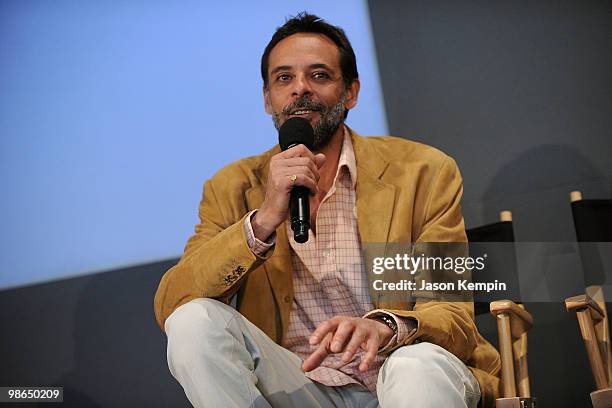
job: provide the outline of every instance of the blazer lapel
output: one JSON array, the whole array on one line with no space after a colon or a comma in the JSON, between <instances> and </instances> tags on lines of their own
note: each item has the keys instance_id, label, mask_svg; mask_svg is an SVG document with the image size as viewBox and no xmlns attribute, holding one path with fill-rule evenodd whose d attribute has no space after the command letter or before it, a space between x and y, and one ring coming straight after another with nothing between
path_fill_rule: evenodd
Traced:
<instances>
[{"instance_id":1,"label":"blazer lapel","mask_svg":"<svg viewBox=\"0 0 612 408\"><path fill-rule=\"evenodd\" d=\"M370 145L366 138L361 137L351 130L351 135L357 163L358 172L356 184L356 196L357 220L364 257L364 261L366 272L370 269L374 257L387 255L387 243L395 205L396 195L396 186L383 182L382 177L389 164L387 160L374 148ZM368 272L368 277L371 299L375 307L379 308L385 302L380 292L372 291L373 276Z\"/></svg>"},{"instance_id":2,"label":"blazer lapel","mask_svg":"<svg viewBox=\"0 0 612 408\"><path fill-rule=\"evenodd\" d=\"M382 176L389 163L377 150L368 145L368 141L351 130L351 135L358 171L356 183L356 201L358 226L362 243L387 243L396 197L396 187L381 180Z\"/></svg>"}]
</instances>

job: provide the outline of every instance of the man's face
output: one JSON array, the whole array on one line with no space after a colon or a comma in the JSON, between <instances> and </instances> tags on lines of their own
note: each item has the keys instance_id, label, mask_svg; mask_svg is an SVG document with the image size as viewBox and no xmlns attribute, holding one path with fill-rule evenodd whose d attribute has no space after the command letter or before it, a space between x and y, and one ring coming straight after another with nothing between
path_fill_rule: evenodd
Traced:
<instances>
[{"instance_id":1,"label":"man's face","mask_svg":"<svg viewBox=\"0 0 612 408\"><path fill-rule=\"evenodd\" d=\"M266 112L272 115L277 130L290 117L301 117L309 121L315 132L315 150L319 150L329 142L339 125L343 122L345 109L350 109L356 105L360 82L355 81L349 87L345 87L340 66L339 48L331 40L322 34L310 33L298 33L290 36L280 41L272 50L269 56L268 87L264 87L264 96Z\"/></svg>"}]
</instances>

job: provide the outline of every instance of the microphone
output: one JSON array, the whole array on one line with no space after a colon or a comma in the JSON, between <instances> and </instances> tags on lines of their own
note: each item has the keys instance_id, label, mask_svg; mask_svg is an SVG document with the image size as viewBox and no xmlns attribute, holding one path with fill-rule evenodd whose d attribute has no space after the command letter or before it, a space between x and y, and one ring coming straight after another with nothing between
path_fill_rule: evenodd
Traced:
<instances>
[{"instance_id":1,"label":"microphone","mask_svg":"<svg viewBox=\"0 0 612 408\"><path fill-rule=\"evenodd\" d=\"M309 230L310 226L310 209L309 202L310 190L303 186L294 186L290 194L289 204L290 218L290 224L294 234L294 240L299 243L304 243L308 241ZM314 132L309 122L304 118L294 117L287 120L279 129L279 145L283 151L303 143L308 149L312 150L314 142Z\"/></svg>"}]
</instances>

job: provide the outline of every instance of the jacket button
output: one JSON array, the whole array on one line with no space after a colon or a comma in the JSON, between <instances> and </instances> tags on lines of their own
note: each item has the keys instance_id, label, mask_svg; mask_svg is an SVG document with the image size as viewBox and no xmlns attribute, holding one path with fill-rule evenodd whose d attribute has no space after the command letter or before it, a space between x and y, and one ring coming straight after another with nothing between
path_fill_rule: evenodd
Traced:
<instances>
[{"instance_id":1,"label":"jacket button","mask_svg":"<svg viewBox=\"0 0 612 408\"><path fill-rule=\"evenodd\" d=\"M286 303L290 303L291 299L289 295L286 295L284 298L284 302Z\"/></svg>"}]
</instances>

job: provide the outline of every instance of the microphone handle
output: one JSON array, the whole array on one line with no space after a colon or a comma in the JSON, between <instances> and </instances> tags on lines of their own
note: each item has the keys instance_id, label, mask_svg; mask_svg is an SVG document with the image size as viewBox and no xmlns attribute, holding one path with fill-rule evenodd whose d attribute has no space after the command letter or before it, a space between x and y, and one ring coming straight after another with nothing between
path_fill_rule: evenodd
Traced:
<instances>
[{"instance_id":1,"label":"microphone handle","mask_svg":"<svg viewBox=\"0 0 612 408\"><path fill-rule=\"evenodd\" d=\"M290 224L294 234L294 240L298 243L304 243L308 241L310 225L310 211L309 200L310 192L308 188L301 186L295 186L290 193L289 207L290 213ZM293 143L287 147L287 149L292 148L300 143Z\"/></svg>"},{"instance_id":2,"label":"microphone handle","mask_svg":"<svg viewBox=\"0 0 612 408\"><path fill-rule=\"evenodd\" d=\"M291 227L294 233L294 240L299 243L304 243L308 241L310 222L310 214L309 199L310 193L309 189L303 186L295 186L290 193L289 207L290 211L290 221Z\"/></svg>"}]
</instances>

